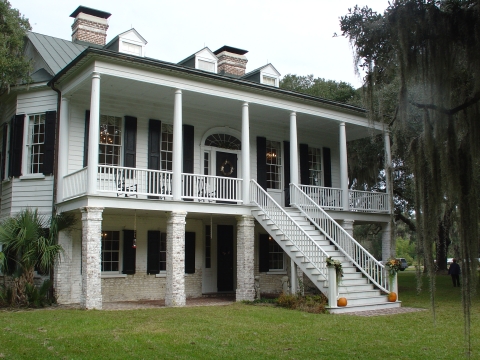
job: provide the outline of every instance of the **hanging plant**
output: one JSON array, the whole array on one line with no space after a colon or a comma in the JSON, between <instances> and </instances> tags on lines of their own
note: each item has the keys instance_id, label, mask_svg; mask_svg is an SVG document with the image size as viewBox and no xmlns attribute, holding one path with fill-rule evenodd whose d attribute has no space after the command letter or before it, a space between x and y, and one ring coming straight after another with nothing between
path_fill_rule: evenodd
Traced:
<instances>
[{"instance_id":1,"label":"hanging plant","mask_svg":"<svg viewBox=\"0 0 480 360\"><path fill-rule=\"evenodd\" d=\"M333 259L332 257L328 257L326 260L327 266L331 267L335 267L337 280L337 284L339 281L340 283L341 277L343 277L343 270L341 262L338 260Z\"/></svg>"}]
</instances>

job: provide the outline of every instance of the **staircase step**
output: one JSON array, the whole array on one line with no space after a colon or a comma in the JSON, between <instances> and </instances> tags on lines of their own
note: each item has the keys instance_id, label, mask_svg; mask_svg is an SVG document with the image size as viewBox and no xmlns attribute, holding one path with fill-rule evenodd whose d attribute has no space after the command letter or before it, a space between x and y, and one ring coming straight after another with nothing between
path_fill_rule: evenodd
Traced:
<instances>
[{"instance_id":1,"label":"staircase step","mask_svg":"<svg viewBox=\"0 0 480 360\"><path fill-rule=\"evenodd\" d=\"M395 308L401 307L401 301L396 302L378 303L373 304L353 305L348 304L346 307L327 308L331 314L338 314L356 312L376 310Z\"/></svg>"}]
</instances>

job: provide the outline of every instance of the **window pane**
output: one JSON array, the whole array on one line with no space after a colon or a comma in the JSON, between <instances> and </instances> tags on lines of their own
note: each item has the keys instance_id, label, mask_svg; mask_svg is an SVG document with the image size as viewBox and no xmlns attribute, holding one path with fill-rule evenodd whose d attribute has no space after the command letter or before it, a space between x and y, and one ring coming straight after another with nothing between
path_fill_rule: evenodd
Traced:
<instances>
[{"instance_id":1,"label":"window pane","mask_svg":"<svg viewBox=\"0 0 480 360\"><path fill-rule=\"evenodd\" d=\"M266 158L267 184L267 188L276 189L281 189L281 146L280 142L266 140Z\"/></svg>"},{"instance_id":2,"label":"window pane","mask_svg":"<svg viewBox=\"0 0 480 360\"><path fill-rule=\"evenodd\" d=\"M198 69L206 71L213 72L215 71L215 63L198 59Z\"/></svg>"},{"instance_id":3,"label":"window pane","mask_svg":"<svg viewBox=\"0 0 480 360\"><path fill-rule=\"evenodd\" d=\"M309 158L309 185L320 186L322 185L322 164L321 149L315 148L310 148L310 146L308 150Z\"/></svg>"},{"instance_id":4,"label":"window pane","mask_svg":"<svg viewBox=\"0 0 480 360\"><path fill-rule=\"evenodd\" d=\"M121 143L121 133L122 119L119 117L105 115L101 115L100 118L99 161L99 165L111 165L116 166L120 165Z\"/></svg>"},{"instance_id":5,"label":"window pane","mask_svg":"<svg viewBox=\"0 0 480 360\"><path fill-rule=\"evenodd\" d=\"M44 137L45 139L45 114L38 114L29 116L28 133L28 142L29 152L27 168L29 173L42 173L43 171Z\"/></svg>"},{"instance_id":6,"label":"window pane","mask_svg":"<svg viewBox=\"0 0 480 360\"><path fill-rule=\"evenodd\" d=\"M102 231L102 250L101 271L119 271L120 247L120 231Z\"/></svg>"}]
</instances>

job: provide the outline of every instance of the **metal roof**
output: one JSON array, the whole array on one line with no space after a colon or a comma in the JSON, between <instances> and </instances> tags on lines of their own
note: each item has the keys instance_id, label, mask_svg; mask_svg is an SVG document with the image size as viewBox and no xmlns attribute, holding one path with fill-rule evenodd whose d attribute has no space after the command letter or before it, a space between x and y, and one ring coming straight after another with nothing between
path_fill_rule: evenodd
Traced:
<instances>
[{"instance_id":1,"label":"metal roof","mask_svg":"<svg viewBox=\"0 0 480 360\"><path fill-rule=\"evenodd\" d=\"M54 75L62 70L68 64L80 54L80 53L88 47L86 46L74 43L70 41L44 35L32 32L28 32L28 38L32 43L40 55L44 60L53 73L51 74Z\"/></svg>"}]
</instances>

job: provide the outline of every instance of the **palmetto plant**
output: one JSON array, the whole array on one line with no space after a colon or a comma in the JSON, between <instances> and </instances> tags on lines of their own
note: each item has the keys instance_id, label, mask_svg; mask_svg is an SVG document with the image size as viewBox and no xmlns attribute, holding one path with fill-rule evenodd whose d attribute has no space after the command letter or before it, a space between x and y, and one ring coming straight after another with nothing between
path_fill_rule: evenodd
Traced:
<instances>
[{"instance_id":1,"label":"palmetto plant","mask_svg":"<svg viewBox=\"0 0 480 360\"><path fill-rule=\"evenodd\" d=\"M27 208L13 217L8 218L0 224L0 242L3 246L2 253L0 257L2 271L7 274L13 275L14 280L13 289L13 302L24 305L27 301L26 294L26 283L33 287L34 279L34 271L38 270L43 273L48 273L58 259L63 249L56 241L58 231L70 225L71 221L69 218L61 215L55 215L49 221L46 217L39 215L37 210L33 210Z\"/></svg>"}]
</instances>

